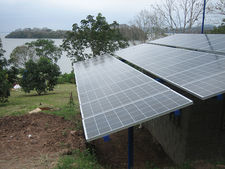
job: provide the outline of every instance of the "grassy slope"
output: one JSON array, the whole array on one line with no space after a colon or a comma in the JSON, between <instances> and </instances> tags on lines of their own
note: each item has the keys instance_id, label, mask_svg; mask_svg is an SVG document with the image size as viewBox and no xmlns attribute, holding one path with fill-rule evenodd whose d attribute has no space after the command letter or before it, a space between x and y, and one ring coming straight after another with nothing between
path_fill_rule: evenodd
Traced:
<instances>
[{"instance_id":1,"label":"grassy slope","mask_svg":"<svg viewBox=\"0 0 225 169\"><path fill-rule=\"evenodd\" d=\"M63 109L68 104L69 100L70 92L74 93L73 94L73 99L75 103L75 111L79 113L79 105L77 97L76 86L73 84L62 84L56 86L54 91L50 92L46 95L42 95L40 96L36 95L36 92L32 92L28 94L26 94L22 91L11 91L11 95L9 98L9 102L4 104L0 104L0 118L1 116L12 115L21 115L26 113L38 107L47 107L58 108ZM39 104L41 103L42 105Z\"/></svg>"}]
</instances>

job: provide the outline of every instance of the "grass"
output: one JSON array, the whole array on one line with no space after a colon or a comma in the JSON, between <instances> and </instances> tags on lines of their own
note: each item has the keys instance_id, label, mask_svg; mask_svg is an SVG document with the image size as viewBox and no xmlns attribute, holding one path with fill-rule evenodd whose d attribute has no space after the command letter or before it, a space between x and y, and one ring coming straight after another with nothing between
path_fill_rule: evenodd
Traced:
<instances>
[{"instance_id":1,"label":"grass","mask_svg":"<svg viewBox=\"0 0 225 169\"><path fill-rule=\"evenodd\" d=\"M73 84L62 84L55 86L55 90L48 93L49 94L38 96L33 90L31 93L27 94L20 90L18 91L11 91L11 95L9 98L9 102L5 103L0 103L0 117L8 115L22 115L29 112L30 111L35 109L38 107L48 107L57 108L60 110L58 111L52 112L57 115L62 115L63 112L70 112L65 115L67 119L70 119L73 114L74 116L74 111L79 112L79 105L77 97L76 86ZM70 106L68 106L70 95L71 91L72 92L75 105L72 109Z\"/></svg>"},{"instance_id":2,"label":"grass","mask_svg":"<svg viewBox=\"0 0 225 169\"><path fill-rule=\"evenodd\" d=\"M27 113L39 107L48 107L53 108L53 111L47 110L43 112L47 113L62 116L66 119L74 122L76 130L82 130L82 124L81 119L79 116L80 112L79 108L79 104L76 90L76 86L73 84L60 84L55 87L54 91L47 93L49 94L38 96L34 90L30 94L25 94L22 90L16 91L11 91L11 96L8 98L9 102L5 103L0 103L0 117L11 115L22 115ZM79 150L75 150L71 155L62 156L58 161L56 169L74 169L72 168L81 169L98 169L103 168L97 163L96 156L92 154L87 150L80 152ZM41 163L43 163L43 167L49 168L46 164L48 160L47 156L45 157L41 157ZM73 95L73 100L74 104L70 104L70 95L71 91ZM62 135L64 136L68 134L66 130L62 130ZM48 123L46 123L45 126L46 130L48 127ZM63 147L66 146L63 142L62 144Z\"/></svg>"},{"instance_id":3,"label":"grass","mask_svg":"<svg viewBox=\"0 0 225 169\"><path fill-rule=\"evenodd\" d=\"M73 151L72 155L66 155L61 157L55 169L75 169L73 168L80 169L100 169L102 168L98 163L94 154L92 154L87 150L81 152L78 150L74 151Z\"/></svg>"}]
</instances>

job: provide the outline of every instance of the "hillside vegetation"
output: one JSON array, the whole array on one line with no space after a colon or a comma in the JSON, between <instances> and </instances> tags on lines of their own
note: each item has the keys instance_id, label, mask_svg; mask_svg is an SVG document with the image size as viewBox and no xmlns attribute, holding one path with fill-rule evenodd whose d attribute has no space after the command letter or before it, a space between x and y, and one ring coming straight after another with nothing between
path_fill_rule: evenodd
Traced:
<instances>
[{"instance_id":1,"label":"hillside vegetation","mask_svg":"<svg viewBox=\"0 0 225 169\"><path fill-rule=\"evenodd\" d=\"M18 29L12 32L5 36L5 38L37 38L35 39L40 38L46 38L57 39L61 39L65 37L67 31L63 30L57 30L55 31L51 29L47 28L32 28L34 29L28 28L24 28L26 29Z\"/></svg>"}]
</instances>

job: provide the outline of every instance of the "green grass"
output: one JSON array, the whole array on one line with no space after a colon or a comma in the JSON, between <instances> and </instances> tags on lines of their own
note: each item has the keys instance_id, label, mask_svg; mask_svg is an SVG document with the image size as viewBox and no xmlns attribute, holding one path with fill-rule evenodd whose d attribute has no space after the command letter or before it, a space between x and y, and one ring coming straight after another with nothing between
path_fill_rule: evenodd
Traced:
<instances>
[{"instance_id":1,"label":"green grass","mask_svg":"<svg viewBox=\"0 0 225 169\"><path fill-rule=\"evenodd\" d=\"M38 96L35 91L33 91L29 94L25 94L22 90L18 91L11 91L11 95L9 98L9 102L5 103L0 103L0 117L8 115L22 115L38 107L46 107L59 108L59 111L55 111L55 114L59 115L66 111L70 112L66 114L66 118L69 119L72 114L74 114L74 109L76 111L75 112L79 112L79 105L77 97L76 86L73 84L61 84L56 86L55 85L55 89L45 95ZM72 110L69 106L68 106L70 94L71 91L73 94L73 98L75 105Z\"/></svg>"},{"instance_id":2,"label":"green grass","mask_svg":"<svg viewBox=\"0 0 225 169\"><path fill-rule=\"evenodd\" d=\"M72 155L66 155L61 157L55 169L100 169L102 168L97 162L95 155L91 154L88 150L81 152L78 150L74 151L73 151Z\"/></svg>"},{"instance_id":3,"label":"green grass","mask_svg":"<svg viewBox=\"0 0 225 169\"><path fill-rule=\"evenodd\" d=\"M47 93L49 94L39 96L34 91L26 95L22 90L18 91L11 91L11 95L9 98L9 102L5 103L0 103L0 117L11 115L22 115L27 113L32 110L36 109L38 107L50 107L54 109L50 111L49 110L43 111L46 113L62 116L66 119L74 122L75 129L82 130L82 124L81 119L79 116L80 112L79 108L79 104L77 96L76 87L74 84L60 84L55 87L54 91ZM58 162L56 169L98 169L103 168L97 163L96 156L91 154L88 150L83 151L85 152L80 152L80 150L74 150L72 155L61 156ZM71 91L73 95L73 100L74 104L70 104L70 95ZM66 130L62 130L62 135L67 135ZM48 124L46 123L44 128L48 128ZM66 146L63 142L61 146Z\"/></svg>"},{"instance_id":4,"label":"green grass","mask_svg":"<svg viewBox=\"0 0 225 169\"><path fill-rule=\"evenodd\" d=\"M59 116L63 116L65 119L70 120L74 120L74 114L75 116L78 112L79 114L79 109L78 102L75 106L65 105L60 108L60 110L52 111L44 111L44 112L52 114Z\"/></svg>"}]
</instances>

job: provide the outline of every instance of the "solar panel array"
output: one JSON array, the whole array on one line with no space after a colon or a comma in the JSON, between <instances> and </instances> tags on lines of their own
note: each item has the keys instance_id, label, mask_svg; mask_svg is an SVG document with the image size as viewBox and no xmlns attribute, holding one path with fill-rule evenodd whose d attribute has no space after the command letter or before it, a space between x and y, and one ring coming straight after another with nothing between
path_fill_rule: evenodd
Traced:
<instances>
[{"instance_id":1,"label":"solar panel array","mask_svg":"<svg viewBox=\"0 0 225 169\"><path fill-rule=\"evenodd\" d=\"M221 55L213 54L202 52L192 51L183 49L167 47L156 45L147 44L143 44L121 50L116 53L116 55L134 64L167 81L178 87L183 89L193 94L201 99L206 99L225 92L225 57Z\"/></svg>"},{"instance_id":2,"label":"solar panel array","mask_svg":"<svg viewBox=\"0 0 225 169\"><path fill-rule=\"evenodd\" d=\"M109 134L149 120L187 106L193 103L188 99L140 72L111 56L98 56L100 57L93 58L86 61L78 62L74 66L79 100L86 140L90 141Z\"/></svg>"},{"instance_id":3,"label":"solar panel array","mask_svg":"<svg viewBox=\"0 0 225 169\"><path fill-rule=\"evenodd\" d=\"M178 47L189 48L197 50L203 50L211 52L220 52L221 54L225 54L225 34L176 34L171 36L170 36L156 40L150 42L150 43L166 45Z\"/></svg>"}]
</instances>

